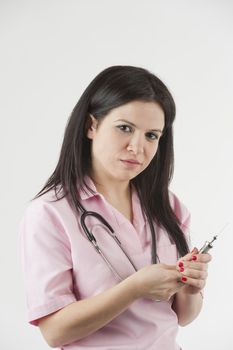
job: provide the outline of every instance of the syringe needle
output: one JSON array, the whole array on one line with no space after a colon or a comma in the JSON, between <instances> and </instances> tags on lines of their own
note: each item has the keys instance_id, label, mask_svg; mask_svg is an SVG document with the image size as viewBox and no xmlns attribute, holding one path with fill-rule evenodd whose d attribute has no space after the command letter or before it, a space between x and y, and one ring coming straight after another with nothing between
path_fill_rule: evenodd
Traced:
<instances>
[{"instance_id":1,"label":"syringe needle","mask_svg":"<svg viewBox=\"0 0 233 350\"><path fill-rule=\"evenodd\" d=\"M207 253L212 247L213 249L212 243L218 238L219 234L221 234L226 228L229 224L230 223L226 223L222 229L221 229L217 235L213 236L213 239L209 242L210 241L206 241L202 248L199 251L200 255L202 253Z\"/></svg>"},{"instance_id":2,"label":"syringe needle","mask_svg":"<svg viewBox=\"0 0 233 350\"><path fill-rule=\"evenodd\" d=\"M208 243L211 244L217 239L218 235L215 235L212 240L212 241Z\"/></svg>"},{"instance_id":3,"label":"syringe needle","mask_svg":"<svg viewBox=\"0 0 233 350\"><path fill-rule=\"evenodd\" d=\"M229 223L228 221L218 233L217 236L223 232L226 228L227 226L228 228Z\"/></svg>"}]
</instances>

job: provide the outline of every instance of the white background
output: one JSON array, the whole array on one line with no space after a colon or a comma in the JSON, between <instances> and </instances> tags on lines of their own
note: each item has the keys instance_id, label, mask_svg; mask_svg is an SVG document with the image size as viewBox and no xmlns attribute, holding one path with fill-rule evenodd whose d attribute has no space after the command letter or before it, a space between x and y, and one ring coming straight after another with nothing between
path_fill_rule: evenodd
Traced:
<instances>
[{"instance_id":1,"label":"white background","mask_svg":"<svg viewBox=\"0 0 233 350\"><path fill-rule=\"evenodd\" d=\"M233 190L232 186L233 172L232 161L233 141L233 74L232 70L233 54L233 2L229 0L143 0L98 0L30 0L26 1L0 0L0 40L1 44L0 67L0 105L1 197L1 261L0 266L1 282L0 335L1 349L42 350L49 349L37 328L27 325L25 299L18 253L18 224L27 203L40 189L56 165L66 121L83 90L100 71L108 66L117 64L141 66L149 69L160 77L169 87L177 103L177 119L175 123L175 138L176 166L172 188L192 212L192 235L193 245L200 246L206 239L210 239L226 222L230 223L212 250L213 259L209 271L209 278L205 293L205 306L198 319L188 326L180 329L178 339L184 350L208 349L215 350L233 350L232 326L233 322L233 296L232 265L232 204Z\"/></svg>"}]
</instances>

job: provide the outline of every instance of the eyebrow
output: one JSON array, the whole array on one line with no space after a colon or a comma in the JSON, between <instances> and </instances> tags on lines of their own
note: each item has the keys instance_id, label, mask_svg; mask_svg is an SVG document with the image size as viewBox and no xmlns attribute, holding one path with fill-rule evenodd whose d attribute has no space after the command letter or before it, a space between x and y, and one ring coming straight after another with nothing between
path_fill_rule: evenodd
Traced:
<instances>
[{"instance_id":1,"label":"eyebrow","mask_svg":"<svg viewBox=\"0 0 233 350\"><path fill-rule=\"evenodd\" d=\"M119 119L115 121L118 122L123 122L127 123L132 126L135 127L136 127L138 126L133 123L127 120L123 119ZM152 132L150 131L156 132L154 131L159 132L162 134L162 130L160 129L152 129L148 130L148 131Z\"/></svg>"}]
</instances>

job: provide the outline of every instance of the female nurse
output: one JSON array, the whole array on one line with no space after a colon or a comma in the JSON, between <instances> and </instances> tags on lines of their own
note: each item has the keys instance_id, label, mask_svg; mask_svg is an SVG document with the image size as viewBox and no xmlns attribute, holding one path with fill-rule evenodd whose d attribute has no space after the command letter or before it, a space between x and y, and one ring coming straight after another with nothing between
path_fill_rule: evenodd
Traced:
<instances>
[{"instance_id":1,"label":"female nurse","mask_svg":"<svg viewBox=\"0 0 233 350\"><path fill-rule=\"evenodd\" d=\"M31 202L26 210L20 226L22 261L26 290L29 322L39 327L49 346L67 350L91 349L108 350L180 350L176 340L178 325L185 326L197 318L202 306L202 291L206 283L208 262L212 259L209 254L198 254L196 247L189 253L189 238L188 231L190 215L187 209L169 189L173 168L173 123L175 116L175 104L169 91L160 79L146 69L130 66L113 66L102 71L87 87L74 109L67 124L58 164L43 188ZM120 244L116 243L104 226L93 216L87 216L85 222L87 228L95 237L106 259L91 244L80 223L82 208L99 214L111 225Z\"/></svg>"}]
</instances>

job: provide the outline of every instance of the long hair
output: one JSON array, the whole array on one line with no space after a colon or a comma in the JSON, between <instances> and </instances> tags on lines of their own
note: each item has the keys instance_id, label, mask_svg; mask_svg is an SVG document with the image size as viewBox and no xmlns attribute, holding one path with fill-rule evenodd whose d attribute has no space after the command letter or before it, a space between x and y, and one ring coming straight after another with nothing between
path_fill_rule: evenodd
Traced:
<instances>
[{"instance_id":1,"label":"long hair","mask_svg":"<svg viewBox=\"0 0 233 350\"><path fill-rule=\"evenodd\" d=\"M149 71L139 67L127 66L113 66L104 70L96 76L86 89L74 108L66 126L63 142L57 166L42 189L36 196L36 198L54 188L58 200L66 196L78 213L80 209L80 197L76 186L87 191L88 187L84 177L90 174L91 166L91 140L86 137L90 113L98 120L103 119L112 109L133 101L157 102L165 114L165 125L157 152L148 167L131 181L138 193L142 208L148 220L152 238L152 262L156 264L156 242L154 226L154 222L165 228L173 242L175 243L180 257L188 252L188 246L184 235L180 227L180 222L171 208L168 189L173 173L174 164L173 133L172 127L176 111L175 104L171 94L163 82Z\"/></svg>"}]
</instances>

